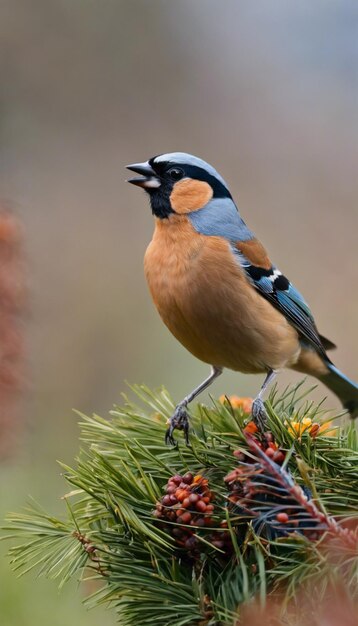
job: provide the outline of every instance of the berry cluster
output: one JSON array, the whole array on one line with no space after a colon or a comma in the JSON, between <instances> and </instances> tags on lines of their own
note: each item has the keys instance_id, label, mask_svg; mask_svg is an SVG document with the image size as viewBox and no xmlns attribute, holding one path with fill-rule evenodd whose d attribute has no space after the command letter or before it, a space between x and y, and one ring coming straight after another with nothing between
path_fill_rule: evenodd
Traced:
<instances>
[{"instance_id":1,"label":"berry cluster","mask_svg":"<svg viewBox=\"0 0 358 626\"><path fill-rule=\"evenodd\" d=\"M252 481L261 471L257 458L252 454L247 453L240 450L235 450L233 454L240 464L230 472L224 479L230 492L229 498L229 502L235 504L251 496L250 489L251 491ZM256 446L261 450L273 461L278 465L282 465L285 459L286 453L278 447L274 440L273 434L269 431L262 433L254 422L250 421L244 429L244 432L247 437L255 442Z\"/></svg>"},{"instance_id":2,"label":"berry cluster","mask_svg":"<svg viewBox=\"0 0 358 626\"><path fill-rule=\"evenodd\" d=\"M165 494L157 504L153 514L166 530L175 540L177 545L187 551L193 556L199 555L201 551L207 550L207 544L200 541L201 534L205 531L205 539L215 547L227 553L232 547L230 534L227 530L213 531L208 534L208 530L214 525L213 517L214 509L214 495L209 486L208 480L201 475L194 475L189 472L182 476L178 474L174 476L168 481ZM226 523L217 521L217 525L226 528Z\"/></svg>"},{"instance_id":3,"label":"berry cluster","mask_svg":"<svg viewBox=\"0 0 358 626\"><path fill-rule=\"evenodd\" d=\"M277 464L281 466L285 459L286 453L278 447L274 440L273 435L269 430L262 434L255 423L256 422L250 421L244 429L245 435L254 439L257 446L264 451L267 456ZM252 457L239 451L235 451L234 456L240 461L247 463L253 462Z\"/></svg>"},{"instance_id":4,"label":"berry cluster","mask_svg":"<svg viewBox=\"0 0 358 626\"><path fill-rule=\"evenodd\" d=\"M253 421L244 428L251 451L250 455L238 450L233 453L240 463L224 479L229 491L229 508L244 519L251 520L255 531L270 537L283 536L295 532L303 534L312 540L318 539L319 533L327 527L325 515L317 509L314 504L310 501L311 495L309 491L293 485L289 470L282 468L275 469L274 465L264 462L257 450L258 447L272 462L281 467L285 459L286 453L278 447L271 432L260 433Z\"/></svg>"},{"instance_id":5,"label":"berry cluster","mask_svg":"<svg viewBox=\"0 0 358 626\"><path fill-rule=\"evenodd\" d=\"M224 477L228 495L222 497L220 506L209 486L209 480L200 474L194 476L190 471L184 475L176 474L170 478L165 488L165 494L156 505L153 514L159 524L175 541L176 545L186 552L187 558L197 560L211 548L221 551L215 555L221 559L230 558L235 552L231 532L235 533L237 544L243 542L247 531L247 524L251 523L255 532L267 538L282 537L292 533L300 533L312 540L316 540L327 527L326 516L314 505L309 491L295 484L288 468L283 467L287 452L279 448L271 431L261 432L254 422L250 421L244 428L248 450L235 450L233 454L237 461L237 466ZM231 518L230 531L223 514L224 510Z\"/></svg>"},{"instance_id":6,"label":"berry cluster","mask_svg":"<svg viewBox=\"0 0 358 626\"><path fill-rule=\"evenodd\" d=\"M213 499L213 495L208 486L208 480L200 475L194 476L189 472L182 476L178 474L170 478L166 487L166 494L156 506L156 517L180 524L183 524L200 527L209 526L212 524L212 514L214 510L214 505L210 503Z\"/></svg>"}]
</instances>

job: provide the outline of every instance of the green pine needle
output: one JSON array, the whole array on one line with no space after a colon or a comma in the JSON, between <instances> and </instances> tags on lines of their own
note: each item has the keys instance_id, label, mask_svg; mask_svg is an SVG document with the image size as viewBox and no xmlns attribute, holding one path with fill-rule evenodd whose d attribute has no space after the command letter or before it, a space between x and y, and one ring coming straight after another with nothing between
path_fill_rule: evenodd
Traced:
<instances>
[{"instance_id":1,"label":"green pine needle","mask_svg":"<svg viewBox=\"0 0 358 626\"><path fill-rule=\"evenodd\" d=\"M256 598L262 608L271 596L279 593L284 603L309 581L321 594L329 581L341 580L353 598L357 588L357 555L352 546L352 530L346 545L334 537L328 548L324 534L315 541L297 533L286 536L261 537L255 534L253 525L231 509L224 477L238 465L232 452L239 450L251 455L243 429L251 418L240 409L213 399L211 406L198 405L193 411L190 446L186 446L180 434L178 447L170 448L163 443L166 423L175 406L165 388L155 392L144 386L131 386L139 405L124 397L124 406L113 408L110 419L80 414L81 438L84 446L73 468L62 465L65 478L72 490L64 496L68 516L62 521L52 517L34 503L22 513L9 515L3 529L12 546L9 555L13 569L22 575L33 569L40 575L56 578L61 586L71 577L94 578L102 581L87 602L90 607L105 603L115 610L122 626L153 625L161 626L234 625L239 618L242 605ZM309 401L310 390L302 382L281 392L275 386L266 405L269 417L268 427L280 448L288 453L282 471L287 467L296 483L309 489L321 512L354 525L358 516L358 442L354 424L325 416L321 405L315 405ZM205 476L215 497L216 527L200 534L201 556L194 559L177 544L170 531L176 524L158 524L153 514L157 502L163 497L165 485L172 476L187 472ZM210 532L222 532L218 522L227 520L233 555L227 558L224 550L213 545ZM321 433L313 437L305 426L308 418L321 426ZM331 431L323 429L329 420Z\"/></svg>"}]
</instances>

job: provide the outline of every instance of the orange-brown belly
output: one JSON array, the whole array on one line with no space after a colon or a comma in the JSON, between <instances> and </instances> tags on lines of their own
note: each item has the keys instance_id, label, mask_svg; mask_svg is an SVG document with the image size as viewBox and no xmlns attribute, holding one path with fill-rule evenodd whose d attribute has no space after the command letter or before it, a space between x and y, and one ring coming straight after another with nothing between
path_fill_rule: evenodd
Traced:
<instances>
[{"instance_id":1,"label":"orange-brown belly","mask_svg":"<svg viewBox=\"0 0 358 626\"><path fill-rule=\"evenodd\" d=\"M202 236L195 232L184 216L173 216L168 220L158 221L154 236L145 256L145 272L153 299L164 322L172 333L193 355L207 363L249 373L263 372L269 368L278 369L296 363L300 350L297 332L276 309L253 289L231 253L228 243L219 238Z\"/></svg>"}]
</instances>

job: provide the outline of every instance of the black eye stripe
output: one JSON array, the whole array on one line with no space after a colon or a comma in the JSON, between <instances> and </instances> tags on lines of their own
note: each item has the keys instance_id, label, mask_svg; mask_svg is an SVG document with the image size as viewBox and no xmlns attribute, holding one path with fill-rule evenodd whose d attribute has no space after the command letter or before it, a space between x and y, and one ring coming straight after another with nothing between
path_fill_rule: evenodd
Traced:
<instances>
[{"instance_id":1,"label":"black eye stripe","mask_svg":"<svg viewBox=\"0 0 358 626\"><path fill-rule=\"evenodd\" d=\"M190 177L194 179L201 180L208 183L212 187L213 191L213 198L232 198L231 194L225 185L214 176L208 173L205 169L195 166L188 165L184 167L186 176Z\"/></svg>"},{"instance_id":2,"label":"black eye stripe","mask_svg":"<svg viewBox=\"0 0 358 626\"><path fill-rule=\"evenodd\" d=\"M203 168L202 168L188 164L178 164L167 162L155 162L155 158L150 159L149 163L162 179L168 172L168 168L173 169L181 169L185 172L183 176L206 182L213 188L213 198L233 198L225 185L214 176L210 174Z\"/></svg>"}]
</instances>

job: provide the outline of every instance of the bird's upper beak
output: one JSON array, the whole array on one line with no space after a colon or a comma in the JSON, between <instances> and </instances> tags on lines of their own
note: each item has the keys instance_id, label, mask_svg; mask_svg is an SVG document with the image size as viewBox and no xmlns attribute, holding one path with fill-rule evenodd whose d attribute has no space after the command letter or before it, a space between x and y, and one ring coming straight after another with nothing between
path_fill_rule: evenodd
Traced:
<instances>
[{"instance_id":1,"label":"bird's upper beak","mask_svg":"<svg viewBox=\"0 0 358 626\"><path fill-rule=\"evenodd\" d=\"M142 163L137 163L125 166L126 168L132 171L142 175L142 176L129 179L128 182L146 189L152 188L156 188L160 187L161 183L156 173L147 161Z\"/></svg>"}]
</instances>

